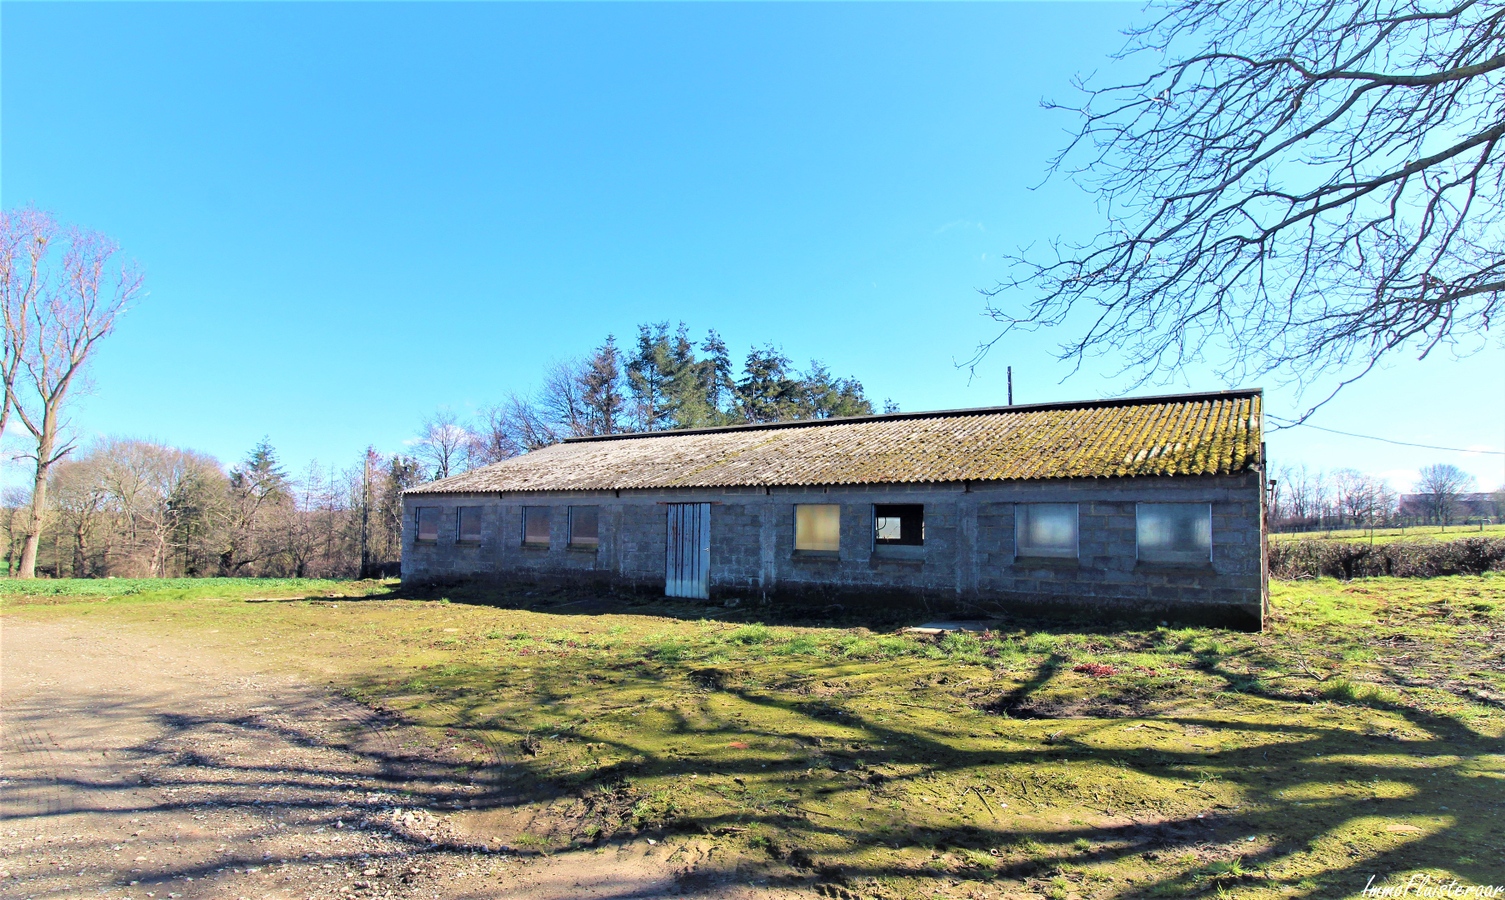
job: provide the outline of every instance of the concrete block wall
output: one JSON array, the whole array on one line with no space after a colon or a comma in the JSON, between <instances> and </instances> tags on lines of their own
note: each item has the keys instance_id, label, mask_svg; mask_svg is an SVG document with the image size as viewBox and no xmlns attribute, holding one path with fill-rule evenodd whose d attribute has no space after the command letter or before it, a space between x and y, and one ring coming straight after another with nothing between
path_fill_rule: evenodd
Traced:
<instances>
[{"instance_id":1,"label":"concrete block wall","mask_svg":"<svg viewBox=\"0 0 1505 900\"><path fill-rule=\"evenodd\" d=\"M1262 481L1258 471L1238 476L1058 480L1008 483L611 491L486 495L410 495L405 498L404 579L489 574L610 582L650 589L664 585L668 502L710 502L712 595L847 594L850 598L912 596L934 605L988 603L1105 606L1150 613L1202 609L1261 619L1264 606ZM1145 564L1137 560L1136 509L1137 502L1205 502L1211 504L1213 547L1211 565L1192 567ZM1079 510L1079 559L1031 561L1015 553L1015 503L1076 502ZM873 505L911 502L924 505L924 545L913 558L892 558L872 544ZM836 557L804 556L794 551L794 506L803 503L829 503L841 506L840 551ZM599 545L592 550L568 547L568 507L597 506ZM546 549L523 546L522 507L543 505L551 509L551 543ZM455 540L459 506L481 507L482 540L468 544ZM441 508L439 540L419 543L412 538L416 508Z\"/></svg>"}]
</instances>

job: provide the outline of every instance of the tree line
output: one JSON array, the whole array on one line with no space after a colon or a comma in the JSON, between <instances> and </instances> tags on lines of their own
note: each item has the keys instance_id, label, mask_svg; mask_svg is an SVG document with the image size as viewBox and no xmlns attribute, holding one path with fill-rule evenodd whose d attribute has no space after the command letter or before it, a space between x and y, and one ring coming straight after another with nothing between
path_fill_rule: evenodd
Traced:
<instances>
[{"instance_id":1,"label":"tree line","mask_svg":"<svg viewBox=\"0 0 1505 900\"><path fill-rule=\"evenodd\" d=\"M0 509L6 575L39 574L60 577L368 577L396 573L401 551L402 491L423 482L536 450L569 437L871 414L874 409L856 378L836 378L818 360L802 371L772 345L751 348L739 373L733 368L726 345L714 330L695 343L682 323L674 330L663 323L641 326L634 346L624 352L611 335L589 354L548 366L536 391L510 393L466 423L444 410L425 421L405 452L383 454L370 446L356 462L343 468L312 463L295 475L286 470L268 438L229 468L209 455L159 442L126 438L101 439L79 448L66 443L46 467L42 491L12 488Z\"/></svg>"},{"instance_id":2,"label":"tree line","mask_svg":"<svg viewBox=\"0 0 1505 900\"><path fill-rule=\"evenodd\" d=\"M612 334L588 354L549 365L535 391L512 392L466 421L445 408L425 420L414 450L432 477L441 478L526 453L574 437L867 415L876 412L860 381L852 377L837 377L818 359L801 371L773 344L750 348L739 371L734 370L727 344L713 328L697 343L683 321L672 332L668 322L639 325L635 343L623 349ZM899 410L891 400L884 403L883 412Z\"/></svg>"},{"instance_id":3,"label":"tree line","mask_svg":"<svg viewBox=\"0 0 1505 900\"><path fill-rule=\"evenodd\" d=\"M52 467L35 562L37 573L62 577L174 577L229 576L350 578L393 574L400 555L402 520L401 491L423 481L420 463L408 455L384 455L369 447L357 463L343 469L311 463L299 476L289 475L265 438L239 463L226 470L214 457L152 441L108 438L94 443ZM32 509L29 497L18 491L7 497L0 527L4 529L6 575L17 575Z\"/></svg>"},{"instance_id":4,"label":"tree line","mask_svg":"<svg viewBox=\"0 0 1505 900\"><path fill-rule=\"evenodd\" d=\"M1482 511L1467 499L1476 479L1454 465L1439 463L1422 467L1412 490L1413 502L1403 505L1402 496L1384 479L1346 467L1330 471L1310 468L1304 464L1280 466L1272 475L1269 508L1269 521L1275 530L1294 531L1339 527L1369 528L1402 524L1451 524L1474 517L1500 518L1505 512L1505 488L1495 492Z\"/></svg>"}]
</instances>

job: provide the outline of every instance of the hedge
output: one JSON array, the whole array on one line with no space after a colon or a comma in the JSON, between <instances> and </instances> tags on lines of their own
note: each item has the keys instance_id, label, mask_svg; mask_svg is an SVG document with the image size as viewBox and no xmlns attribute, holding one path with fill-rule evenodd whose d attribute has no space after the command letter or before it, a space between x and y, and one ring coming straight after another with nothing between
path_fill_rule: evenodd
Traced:
<instances>
[{"instance_id":1,"label":"hedge","mask_svg":"<svg viewBox=\"0 0 1505 900\"><path fill-rule=\"evenodd\" d=\"M1414 577L1431 577L1453 575L1475 575L1492 570L1505 570L1505 538L1484 537L1460 539L1446 542L1397 542L1373 545L1359 542L1297 541L1272 542L1269 546L1269 570L1271 576L1286 579L1323 576L1347 579L1378 576Z\"/></svg>"}]
</instances>

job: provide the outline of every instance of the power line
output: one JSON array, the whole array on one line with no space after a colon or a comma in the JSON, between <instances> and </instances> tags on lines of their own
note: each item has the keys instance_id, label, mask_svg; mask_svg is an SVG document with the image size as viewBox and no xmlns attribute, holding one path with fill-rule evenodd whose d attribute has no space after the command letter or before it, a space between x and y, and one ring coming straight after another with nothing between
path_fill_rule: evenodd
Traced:
<instances>
[{"instance_id":1,"label":"power line","mask_svg":"<svg viewBox=\"0 0 1505 900\"><path fill-rule=\"evenodd\" d=\"M1423 444L1399 441L1377 436L1360 434L1322 427L1303 422L1296 422L1288 420L1283 420L1279 417L1270 415L1271 419L1285 422L1284 427L1300 426L1340 435L1378 441L1395 445L1453 452L1499 455L1505 456L1505 451L1466 449Z\"/></svg>"}]
</instances>

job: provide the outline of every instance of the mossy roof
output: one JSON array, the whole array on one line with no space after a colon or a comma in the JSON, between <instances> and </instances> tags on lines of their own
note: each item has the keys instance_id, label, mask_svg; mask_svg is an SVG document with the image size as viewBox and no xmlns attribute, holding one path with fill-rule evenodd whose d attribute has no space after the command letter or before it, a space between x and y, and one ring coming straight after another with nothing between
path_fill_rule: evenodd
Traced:
<instances>
[{"instance_id":1,"label":"mossy roof","mask_svg":"<svg viewBox=\"0 0 1505 900\"><path fill-rule=\"evenodd\" d=\"M1245 471L1258 461L1262 422L1260 390L913 413L573 439L525 455L416 487L407 493L426 494L631 489L894 484L1143 476L1227 475Z\"/></svg>"}]
</instances>

